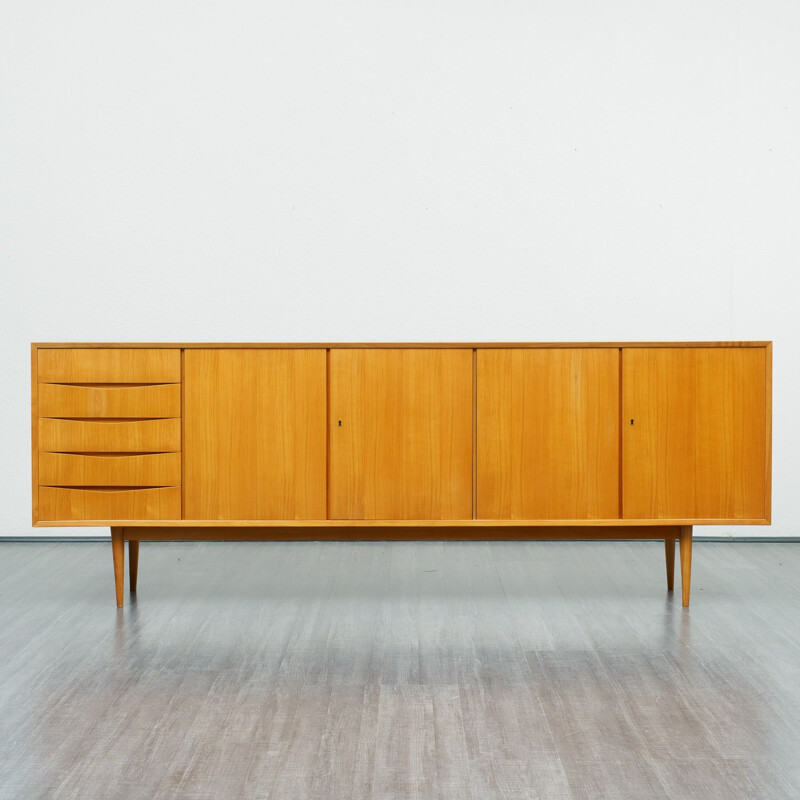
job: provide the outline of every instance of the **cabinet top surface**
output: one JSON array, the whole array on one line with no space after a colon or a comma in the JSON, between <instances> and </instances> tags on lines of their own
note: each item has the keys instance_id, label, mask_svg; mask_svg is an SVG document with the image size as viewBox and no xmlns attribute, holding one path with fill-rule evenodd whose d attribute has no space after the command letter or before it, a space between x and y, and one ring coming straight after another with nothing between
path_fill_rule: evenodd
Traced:
<instances>
[{"instance_id":1,"label":"cabinet top surface","mask_svg":"<svg viewBox=\"0 0 800 800\"><path fill-rule=\"evenodd\" d=\"M466 348L473 349L512 348L658 347L768 347L772 341L739 341L649 342L633 341L591 342L350 342L346 343L340 342L291 342L287 343L265 342L261 343L219 342L211 343L199 342L35 342L30 345L34 348L163 348L204 349L217 348L221 349L260 348L284 349L288 348L307 349L352 348Z\"/></svg>"}]
</instances>

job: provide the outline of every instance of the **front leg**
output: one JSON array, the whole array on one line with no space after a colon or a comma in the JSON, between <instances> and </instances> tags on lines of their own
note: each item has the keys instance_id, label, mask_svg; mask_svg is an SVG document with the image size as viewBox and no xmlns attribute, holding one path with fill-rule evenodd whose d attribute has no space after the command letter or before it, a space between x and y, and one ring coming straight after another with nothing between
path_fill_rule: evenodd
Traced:
<instances>
[{"instance_id":1,"label":"front leg","mask_svg":"<svg viewBox=\"0 0 800 800\"><path fill-rule=\"evenodd\" d=\"M692 539L693 531L692 526L680 526L680 553L683 607L689 607L691 573L692 547Z\"/></svg>"},{"instance_id":2,"label":"front leg","mask_svg":"<svg viewBox=\"0 0 800 800\"><path fill-rule=\"evenodd\" d=\"M112 548L117 606L120 609L123 605L124 579L124 535L125 529L122 527L111 527Z\"/></svg>"}]
</instances>

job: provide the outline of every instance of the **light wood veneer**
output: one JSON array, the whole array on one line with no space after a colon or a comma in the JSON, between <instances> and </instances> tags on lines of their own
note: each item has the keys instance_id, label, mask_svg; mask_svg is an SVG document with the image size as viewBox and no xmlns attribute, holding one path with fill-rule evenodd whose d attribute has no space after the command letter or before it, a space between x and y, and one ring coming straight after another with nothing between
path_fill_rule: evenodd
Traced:
<instances>
[{"instance_id":1,"label":"light wood veneer","mask_svg":"<svg viewBox=\"0 0 800 800\"><path fill-rule=\"evenodd\" d=\"M187 519L326 519L326 354L324 350L272 350L216 349L188 351L185 355L184 402L184 475L185 479L184 512Z\"/></svg>"},{"instance_id":2,"label":"light wood veneer","mask_svg":"<svg viewBox=\"0 0 800 800\"><path fill-rule=\"evenodd\" d=\"M572 343L251 344L33 344L32 349L33 525L111 526L118 605L122 604L124 541L130 541L132 589L138 572L138 543L141 539L477 538L663 538L669 590L674 584L675 543L679 540L684 606L689 602L692 526L712 524L770 524L772 347L770 342Z\"/></svg>"},{"instance_id":3,"label":"light wood veneer","mask_svg":"<svg viewBox=\"0 0 800 800\"><path fill-rule=\"evenodd\" d=\"M334 349L330 351L329 376L330 407L328 421L330 445L329 488L329 519L459 520L472 518L472 350L431 349Z\"/></svg>"},{"instance_id":4,"label":"light wood veneer","mask_svg":"<svg viewBox=\"0 0 800 800\"><path fill-rule=\"evenodd\" d=\"M614 348L554 349L486 349L478 352L477 367L477 516L482 519L563 519L586 520L619 517L619 350Z\"/></svg>"},{"instance_id":5,"label":"light wood veneer","mask_svg":"<svg viewBox=\"0 0 800 800\"><path fill-rule=\"evenodd\" d=\"M100 386L39 383L39 413L41 417L68 418L165 418L181 416L181 383L127 386L119 385Z\"/></svg>"}]
</instances>

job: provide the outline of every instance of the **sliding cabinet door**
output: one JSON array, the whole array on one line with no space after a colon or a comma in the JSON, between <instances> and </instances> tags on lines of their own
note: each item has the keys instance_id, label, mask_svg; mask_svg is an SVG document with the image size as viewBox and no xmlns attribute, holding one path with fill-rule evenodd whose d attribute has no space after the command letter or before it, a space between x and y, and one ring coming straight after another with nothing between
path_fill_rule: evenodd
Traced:
<instances>
[{"instance_id":1,"label":"sliding cabinet door","mask_svg":"<svg viewBox=\"0 0 800 800\"><path fill-rule=\"evenodd\" d=\"M586 348L538 349L479 349L477 357L477 517L485 519L552 520L614 519L619 515L619 348Z\"/></svg>"},{"instance_id":2,"label":"sliding cabinet door","mask_svg":"<svg viewBox=\"0 0 800 800\"><path fill-rule=\"evenodd\" d=\"M761 347L652 348L624 348L623 355L623 512L627 519L764 519L767 515L767 350Z\"/></svg>"},{"instance_id":3,"label":"sliding cabinet door","mask_svg":"<svg viewBox=\"0 0 800 800\"><path fill-rule=\"evenodd\" d=\"M330 412L329 510L331 519L370 519L401 520L470 519L472 515L472 350L455 349L331 349L329 371Z\"/></svg>"},{"instance_id":4,"label":"sliding cabinet door","mask_svg":"<svg viewBox=\"0 0 800 800\"><path fill-rule=\"evenodd\" d=\"M324 349L186 349L184 356L184 519L207 520L326 519L326 355Z\"/></svg>"}]
</instances>

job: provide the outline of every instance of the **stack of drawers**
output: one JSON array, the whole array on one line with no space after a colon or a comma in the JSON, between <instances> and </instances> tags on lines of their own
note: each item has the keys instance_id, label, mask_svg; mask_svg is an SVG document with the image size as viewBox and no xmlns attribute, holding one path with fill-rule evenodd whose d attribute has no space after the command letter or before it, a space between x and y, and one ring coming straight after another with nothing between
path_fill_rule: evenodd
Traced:
<instances>
[{"instance_id":1,"label":"stack of drawers","mask_svg":"<svg viewBox=\"0 0 800 800\"><path fill-rule=\"evenodd\" d=\"M38 349L37 377L38 441L38 513L40 520L179 520L181 516L181 355L180 349L53 349Z\"/></svg>"}]
</instances>

